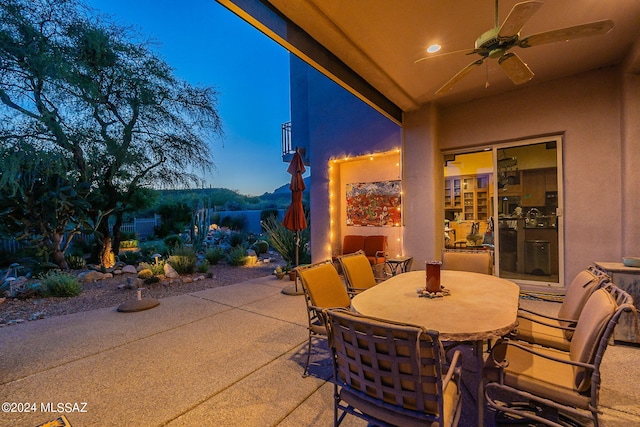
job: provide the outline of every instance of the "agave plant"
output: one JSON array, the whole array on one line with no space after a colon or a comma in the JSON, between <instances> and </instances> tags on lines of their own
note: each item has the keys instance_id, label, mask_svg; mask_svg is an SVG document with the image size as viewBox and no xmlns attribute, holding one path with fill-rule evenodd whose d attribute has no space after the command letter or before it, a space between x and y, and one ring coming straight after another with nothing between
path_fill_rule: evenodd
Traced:
<instances>
[{"instance_id":1,"label":"agave plant","mask_svg":"<svg viewBox=\"0 0 640 427\"><path fill-rule=\"evenodd\" d=\"M288 229L274 216L270 216L262 221L262 226L266 233L268 242L277 252L281 254L285 262L289 265L294 265L296 258L296 234L292 231ZM299 264L310 263L310 254L308 251L308 245L310 238L310 230L307 228L299 232L300 241L298 246Z\"/></svg>"}]
</instances>

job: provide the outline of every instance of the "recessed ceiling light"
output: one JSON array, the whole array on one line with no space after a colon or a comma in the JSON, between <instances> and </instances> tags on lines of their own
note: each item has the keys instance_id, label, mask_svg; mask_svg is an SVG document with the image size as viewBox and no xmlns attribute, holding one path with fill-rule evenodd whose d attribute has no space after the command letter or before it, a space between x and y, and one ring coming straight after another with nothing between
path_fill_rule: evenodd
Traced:
<instances>
[{"instance_id":1,"label":"recessed ceiling light","mask_svg":"<svg viewBox=\"0 0 640 427\"><path fill-rule=\"evenodd\" d=\"M427 48L427 52L430 53L434 53L438 52L441 48L441 45L437 44L433 44Z\"/></svg>"}]
</instances>

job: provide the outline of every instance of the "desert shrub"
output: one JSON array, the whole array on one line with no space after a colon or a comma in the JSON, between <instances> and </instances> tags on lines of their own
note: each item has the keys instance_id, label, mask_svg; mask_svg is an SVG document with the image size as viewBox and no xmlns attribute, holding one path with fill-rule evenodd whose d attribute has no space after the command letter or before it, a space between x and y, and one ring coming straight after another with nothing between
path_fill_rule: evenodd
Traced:
<instances>
[{"instance_id":1,"label":"desert shrub","mask_svg":"<svg viewBox=\"0 0 640 427\"><path fill-rule=\"evenodd\" d=\"M55 297L74 297L79 295L82 291L82 286L76 277L64 272L57 270L52 270L41 276L41 283L47 295Z\"/></svg>"},{"instance_id":2,"label":"desert shrub","mask_svg":"<svg viewBox=\"0 0 640 427\"><path fill-rule=\"evenodd\" d=\"M164 273L164 266L166 262L167 261L163 260L157 259L159 260L147 263L143 262L144 263L140 263L140 267L144 270L148 270L151 271L152 275L163 275Z\"/></svg>"},{"instance_id":3,"label":"desert shrub","mask_svg":"<svg viewBox=\"0 0 640 427\"><path fill-rule=\"evenodd\" d=\"M244 215L237 215L239 216L235 216L232 218L231 227L229 227L233 230L244 230L246 226L247 220L246 216Z\"/></svg>"},{"instance_id":4,"label":"desert shrub","mask_svg":"<svg viewBox=\"0 0 640 427\"><path fill-rule=\"evenodd\" d=\"M67 256L66 257L66 261L69 269L76 270L83 269L86 265L86 261L82 256L71 255Z\"/></svg>"},{"instance_id":5,"label":"desert shrub","mask_svg":"<svg viewBox=\"0 0 640 427\"><path fill-rule=\"evenodd\" d=\"M232 221L231 217L227 215L228 216L221 217L219 224L222 227L231 229Z\"/></svg>"},{"instance_id":6,"label":"desert shrub","mask_svg":"<svg viewBox=\"0 0 640 427\"><path fill-rule=\"evenodd\" d=\"M170 256L168 261L178 274L190 274L194 273L196 266L196 259L187 256L175 255Z\"/></svg>"},{"instance_id":7,"label":"desert shrub","mask_svg":"<svg viewBox=\"0 0 640 427\"><path fill-rule=\"evenodd\" d=\"M250 232L246 232L243 236L244 236L245 247L249 247L255 243L258 239L256 235L255 234Z\"/></svg>"},{"instance_id":8,"label":"desert shrub","mask_svg":"<svg viewBox=\"0 0 640 427\"><path fill-rule=\"evenodd\" d=\"M199 273L207 273L209 269L210 265L208 260L205 259L203 260L197 264L196 271Z\"/></svg>"},{"instance_id":9,"label":"desert shrub","mask_svg":"<svg viewBox=\"0 0 640 427\"><path fill-rule=\"evenodd\" d=\"M179 235L173 234L173 235L166 236L164 240L164 244L169 248L173 248L182 246L183 242L181 237Z\"/></svg>"},{"instance_id":10,"label":"desert shrub","mask_svg":"<svg viewBox=\"0 0 640 427\"><path fill-rule=\"evenodd\" d=\"M296 249L298 252L298 264L305 264L310 262L310 253L308 248L308 244L310 239L310 231L309 227L299 232L300 243L298 247L296 245L296 234L292 231L288 229L279 221L274 217L270 217L261 223L267 235L267 239L271 247L281 254L284 260L291 265L295 265L296 261Z\"/></svg>"},{"instance_id":11,"label":"desert shrub","mask_svg":"<svg viewBox=\"0 0 640 427\"><path fill-rule=\"evenodd\" d=\"M131 265L138 264L142 259L142 254L138 251L123 251L125 252L120 252L118 255L118 259L122 262L126 263L127 264L133 264Z\"/></svg>"},{"instance_id":12,"label":"desert shrub","mask_svg":"<svg viewBox=\"0 0 640 427\"><path fill-rule=\"evenodd\" d=\"M168 254L169 250L167 246L163 242L158 240L153 240L155 241L150 241L142 243L139 246L140 251L144 259L151 260L151 255L158 253L164 256Z\"/></svg>"},{"instance_id":13,"label":"desert shrub","mask_svg":"<svg viewBox=\"0 0 640 427\"><path fill-rule=\"evenodd\" d=\"M241 246L237 246L230 251L228 258L228 263L233 266L243 266L247 263L247 259L246 250Z\"/></svg>"},{"instance_id":14,"label":"desert shrub","mask_svg":"<svg viewBox=\"0 0 640 427\"><path fill-rule=\"evenodd\" d=\"M34 297L44 297L48 296L47 290L40 282L36 282L25 283L23 288L16 291L12 296L20 299L24 299Z\"/></svg>"},{"instance_id":15,"label":"desert shrub","mask_svg":"<svg viewBox=\"0 0 640 427\"><path fill-rule=\"evenodd\" d=\"M265 208L267 209L263 209L260 213L260 221L262 222L266 220L270 217L275 217L277 220L277 218L279 214L279 210L276 208Z\"/></svg>"},{"instance_id":16,"label":"desert shrub","mask_svg":"<svg viewBox=\"0 0 640 427\"><path fill-rule=\"evenodd\" d=\"M257 240L252 246L252 247L258 256L259 255L267 253L269 246L268 242L267 242L263 240Z\"/></svg>"},{"instance_id":17,"label":"desert shrub","mask_svg":"<svg viewBox=\"0 0 640 427\"><path fill-rule=\"evenodd\" d=\"M151 269L145 268L138 272L138 278L145 280L150 278L155 276Z\"/></svg>"},{"instance_id":18,"label":"desert shrub","mask_svg":"<svg viewBox=\"0 0 640 427\"><path fill-rule=\"evenodd\" d=\"M228 215L221 218L220 226L229 228L229 229L238 231L244 229L246 225L247 219L245 215L236 215L232 216Z\"/></svg>"},{"instance_id":19,"label":"desert shrub","mask_svg":"<svg viewBox=\"0 0 640 427\"><path fill-rule=\"evenodd\" d=\"M217 265L221 259L225 258L225 250L218 246L215 246L215 247L208 249L205 253L206 260L208 261L210 265Z\"/></svg>"},{"instance_id":20,"label":"desert shrub","mask_svg":"<svg viewBox=\"0 0 640 427\"><path fill-rule=\"evenodd\" d=\"M94 241L89 239L81 238L81 236L75 236L72 241L70 247L67 252L70 255L81 256L84 254L90 254L94 245Z\"/></svg>"},{"instance_id":21,"label":"desert shrub","mask_svg":"<svg viewBox=\"0 0 640 427\"><path fill-rule=\"evenodd\" d=\"M244 237L243 233L237 232L233 232L229 235L228 239L230 246L233 248L237 247L242 245L244 241Z\"/></svg>"},{"instance_id":22,"label":"desert shrub","mask_svg":"<svg viewBox=\"0 0 640 427\"><path fill-rule=\"evenodd\" d=\"M197 259L196 255L193 249L189 247L184 246L175 248L171 253L168 260L169 264L175 269L178 274L191 274L195 272Z\"/></svg>"},{"instance_id":23,"label":"desert shrub","mask_svg":"<svg viewBox=\"0 0 640 427\"><path fill-rule=\"evenodd\" d=\"M219 224L220 222L220 214L219 212L215 212L211 215L210 219L210 223L213 224Z\"/></svg>"}]
</instances>

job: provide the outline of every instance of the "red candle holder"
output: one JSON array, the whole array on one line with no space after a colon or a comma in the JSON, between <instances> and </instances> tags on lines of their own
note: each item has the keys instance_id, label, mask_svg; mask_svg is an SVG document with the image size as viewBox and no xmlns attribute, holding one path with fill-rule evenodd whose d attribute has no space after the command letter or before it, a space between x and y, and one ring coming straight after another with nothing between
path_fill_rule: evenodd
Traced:
<instances>
[{"instance_id":1,"label":"red candle holder","mask_svg":"<svg viewBox=\"0 0 640 427\"><path fill-rule=\"evenodd\" d=\"M440 292L441 290L441 282L440 275L441 267L442 263L437 261L426 262L426 291L431 293Z\"/></svg>"}]
</instances>

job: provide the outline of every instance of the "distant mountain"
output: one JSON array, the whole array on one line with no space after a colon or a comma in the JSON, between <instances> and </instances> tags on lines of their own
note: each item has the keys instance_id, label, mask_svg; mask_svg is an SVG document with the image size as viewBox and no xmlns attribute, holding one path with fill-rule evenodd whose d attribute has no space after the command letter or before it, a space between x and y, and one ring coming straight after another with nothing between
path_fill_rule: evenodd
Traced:
<instances>
[{"instance_id":1,"label":"distant mountain","mask_svg":"<svg viewBox=\"0 0 640 427\"><path fill-rule=\"evenodd\" d=\"M285 193L289 194L290 192L289 185L291 184L287 183L277 188L271 193L264 193L263 196L266 195L273 194L275 195ZM304 177L303 180L305 184L306 190L305 188L305 192L309 192L310 182L310 177Z\"/></svg>"},{"instance_id":2,"label":"distant mountain","mask_svg":"<svg viewBox=\"0 0 640 427\"><path fill-rule=\"evenodd\" d=\"M289 182L279 187L270 193L265 193L260 196L249 196L243 195L234 190L223 188L186 189L178 190L158 190L158 198L154 206L148 209L151 214L157 210L159 206L163 204L180 203L190 206L195 206L199 205L213 207L220 209L236 210L240 209L259 210L267 208L276 208L285 209L289 206L291 199L289 187ZM303 203L308 206L309 204L309 195L310 177L304 178L306 189L303 194Z\"/></svg>"}]
</instances>

